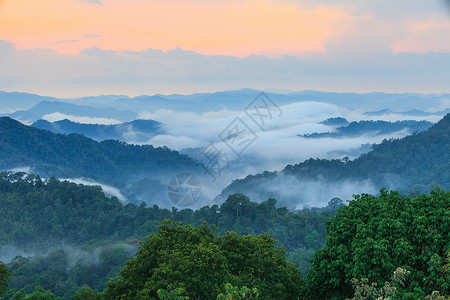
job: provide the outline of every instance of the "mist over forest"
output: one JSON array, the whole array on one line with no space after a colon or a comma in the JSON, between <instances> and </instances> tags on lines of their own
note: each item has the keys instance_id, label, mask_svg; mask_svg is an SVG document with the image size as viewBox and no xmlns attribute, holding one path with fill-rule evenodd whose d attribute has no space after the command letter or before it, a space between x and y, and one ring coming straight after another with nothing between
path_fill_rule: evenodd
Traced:
<instances>
[{"instance_id":1,"label":"mist over forest","mask_svg":"<svg viewBox=\"0 0 450 300\"><path fill-rule=\"evenodd\" d=\"M363 1L357 0L232 0L211 1L189 0L39 0L0 0L0 300L285 300L450 300L450 0Z\"/></svg>"},{"instance_id":2,"label":"mist over forest","mask_svg":"<svg viewBox=\"0 0 450 300\"><path fill-rule=\"evenodd\" d=\"M315 274L322 272L318 264L324 251L332 251L325 238L334 232L329 222L337 222L342 214L372 197L382 206L392 204L388 198L421 203L428 196L445 220L449 212L450 164L450 117L446 95L410 94L347 94L316 92L267 93L246 89L234 91L185 95L161 95L136 97L106 96L77 99L57 99L28 94L2 93L1 98L13 97L13 105L1 109L9 112L0 117L0 204L0 260L8 271L8 292L0 299L15 299L19 297L61 297L65 299L114 299L121 293L121 284L129 286L126 298L141 300L139 278L131 279L125 265L131 270L154 241L177 232L187 237L175 237L183 247L197 251L205 246L186 244L190 234L215 241L218 252L232 269L234 260L220 243L235 239L229 232L235 232L241 236L250 235L265 245L280 245L285 252L277 252L278 264L286 264L287 278L296 282L277 291L266 288L263 283L222 274L216 288L203 287L197 279L191 282L188 275L167 280L180 283L173 285L155 282L148 294L161 288L168 293L181 293L176 287L184 288L192 296L213 299L203 292L221 294L225 283L253 286L273 297L283 298L314 292L321 299L351 295L351 286L341 282L342 291L327 287L331 292L316 289ZM446 292L446 287L437 283L412 292L409 288L401 290L401 294L429 295L434 288ZM445 239L430 252L443 258L449 227L437 229ZM168 260L176 270L181 266L175 258L191 254L182 251ZM430 280L448 280L427 270L423 275ZM418 262L407 270L423 272ZM378 273L372 280L386 280L386 276ZM421 277L413 275L411 281L420 283ZM206 229L204 221L218 229ZM397 268L404 265L401 261L392 262ZM159 263L148 272L158 272ZM277 282L268 280L269 287Z\"/></svg>"}]
</instances>

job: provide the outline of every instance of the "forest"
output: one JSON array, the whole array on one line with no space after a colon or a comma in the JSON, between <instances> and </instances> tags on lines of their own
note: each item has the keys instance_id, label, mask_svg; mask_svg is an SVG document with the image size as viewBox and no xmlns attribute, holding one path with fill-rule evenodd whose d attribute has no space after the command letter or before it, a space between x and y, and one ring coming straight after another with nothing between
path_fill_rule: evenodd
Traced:
<instances>
[{"instance_id":1,"label":"forest","mask_svg":"<svg viewBox=\"0 0 450 300\"><path fill-rule=\"evenodd\" d=\"M97 141L101 141L107 139L126 141L128 136L132 136L135 143L138 142L144 143L155 134L161 134L161 123L151 120L135 120L131 122L126 122L119 124L112 125L92 124L86 124L74 122L66 119L54 122L50 122L40 119L32 124L31 126L36 128L50 131L54 133L63 134L70 134L75 133L82 134Z\"/></svg>"},{"instance_id":2,"label":"forest","mask_svg":"<svg viewBox=\"0 0 450 300\"><path fill-rule=\"evenodd\" d=\"M188 171L194 174L200 174L203 170L196 161L185 155L181 155L176 151L171 150L166 147L154 147L150 145L133 145L115 140L106 140L102 142L98 142L79 134L55 134L49 131L27 126L8 117L0 117L0 168L5 169L24 166L28 166L39 171L38 173L45 177L55 176L63 178L71 178L79 176L83 176L95 179L100 178L107 182L113 182L119 185L125 181L143 174L161 172L175 172Z\"/></svg>"},{"instance_id":3,"label":"forest","mask_svg":"<svg viewBox=\"0 0 450 300\"><path fill-rule=\"evenodd\" d=\"M54 178L42 180L37 176L22 173L2 172L0 179L0 247L13 247L18 254L5 264L0 264L0 292L4 292L1 299L72 299L185 299L175 297L188 297L192 299L211 299L246 290L246 297L265 299L344 299L364 294L393 293L395 299L423 299L438 290L441 296L450 292L449 256L450 242L450 192L437 188L430 193L411 197L395 191L381 190L378 196L366 194L358 195L346 206L341 199L332 199L327 208L295 210L277 206L274 198L258 204L242 194L233 194L221 205L207 206L195 211L188 209L178 210L130 204L124 206L115 198L106 197L100 187L79 185ZM369 292L359 281L377 284ZM391 289L384 291L382 286L390 279ZM401 275L391 279L393 273ZM35 253L31 258L26 253Z\"/></svg>"}]
</instances>

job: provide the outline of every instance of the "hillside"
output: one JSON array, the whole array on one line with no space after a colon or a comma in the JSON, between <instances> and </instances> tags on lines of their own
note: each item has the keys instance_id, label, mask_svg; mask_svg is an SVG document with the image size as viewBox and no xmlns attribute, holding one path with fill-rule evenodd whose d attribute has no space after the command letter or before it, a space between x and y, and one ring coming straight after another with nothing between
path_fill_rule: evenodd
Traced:
<instances>
[{"instance_id":1,"label":"hillside","mask_svg":"<svg viewBox=\"0 0 450 300\"><path fill-rule=\"evenodd\" d=\"M334 132L316 133L301 135L300 136L307 138L336 138L355 137L363 135L378 135L393 134L393 133L406 130L409 134L422 131L427 129L433 125L433 123L426 121L416 121L408 120L406 121L398 121L394 122L382 121L364 121L352 122L347 125L337 127ZM321 123L325 125L329 125L330 121L327 120Z\"/></svg>"},{"instance_id":2,"label":"hillside","mask_svg":"<svg viewBox=\"0 0 450 300\"><path fill-rule=\"evenodd\" d=\"M188 172L199 175L204 170L193 159L165 147L156 148L150 145L138 146L112 140L98 142L79 134L62 135L24 125L19 122L4 116L0 120L0 169L6 170L21 167L30 167L36 173L45 177L54 176L63 178L86 177L105 183L111 184L119 188L124 188L134 182L147 178L166 182L174 175L180 172ZM160 184L158 189L165 189L164 184Z\"/></svg>"},{"instance_id":3,"label":"hillside","mask_svg":"<svg viewBox=\"0 0 450 300\"><path fill-rule=\"evenodd\" d=\"M123 141L132 141L135 143L143 143L147 141L156 134L160 133L160 129L161 123L151 120L135 120L135 121L112 125L92 124L87 124L79 123L64 119L64 120L53 122L49 122L45 120L38 120L30 126L40 129L48 130L54 133L65 134L77 133L82 134L97 141L101 141L107 139L111 139Z\"/></svg>"},{"instance_id":4,"label":"hillside","mask_svg":"<svg viewBox=\"0 0 450 300\"><path fill-rule=\"evenodd\" d=\"M288 182L291 196L290 202L302 203L302 196L307 192L294 189L303 187L302 182L319 182L325 185L335 184L338 186L349 182L370 184L375 191L382 187L387 187L393 189L400 189L405 192L411 192L416 191L427 192L434 186L439 186L445 189L450 189L450 113L436 124L427 130L401 139L384 140L381 144L373 146L371 151L353 160L339 160L311 159L295 165L289 165L279 172L266 172L255 175L250 175L243 179L233 181L229 186L224 189L218 199L220 201L233 193L242 193L250 196L254 199L262 200L274 196L283 203L287 201L278 191L277 187Z\"/></svg>"},{"instance_id":5,"label":"hillside","mask_svg":"<svg viewBox=\"0 0 450 300\"><path fill-rule=\"evenodd\" d=\"M130 111L124 111L113 108L107 107L100 108L82 105L77 105L69 103L65 103L60 101L49 101L45 100L40 102L29 109L17 111L9 115L12 118L23 121L28 123L32 123L42 118L47 115L56 114L54 113L81 117L110 119L112 120L125 122L133 120L137 118L137 114Z\"/></svg>"}]
</instances>

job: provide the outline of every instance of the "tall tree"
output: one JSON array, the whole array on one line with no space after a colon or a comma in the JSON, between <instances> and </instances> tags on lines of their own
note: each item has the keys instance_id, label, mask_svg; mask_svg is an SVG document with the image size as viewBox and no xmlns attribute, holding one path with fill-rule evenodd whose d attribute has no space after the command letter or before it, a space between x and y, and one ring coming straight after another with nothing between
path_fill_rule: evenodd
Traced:
<instances>
[{"instance_id":1,"label":"tall tree","mask_svg":"<svg viewBox=\"0 0 450 300\"><path fill-rule=\"evenodd\" d=\"M227 233L223 238L212 232L213 228L205 224L194 227L171 221L165 221L160 227L157 234L150 235L140 248L135 258L130 259L122 270L120 279L109 281L105 293L106 299L151 299L156 298L158 289L171 290L175 288L184 288L188 297L195 299L214 299L225 287L225 283L230 283L234 286L249 286L257 288L262 294L266 295L271 299L295 299L302 296L304 286L301 274L292 264L286 261L284 250L278 247L275 240L268 235L250 236L242 236L232 233Z\"/></svg>"},{"instance_id":2,"label":"tall tree","mask_svg":"<svg viewBox=\"0 0 450 300\"><path fill-rule=\"evenodd\" d=\"M401 267L410 272L409 281L404 290L398 293L410 299L416 299L423 298L435 289L448 294L450 286L450 278L441 271L445 263L445 252L448 248L450 232L450 192L435 188L430 195L422 195L413 199L403 196L394 191L389 192L383 189L378 197L366 194L358 196L345 207L341 208L336 216L327 223L327 229L326 248L316 251L308 277L310 296L315 298L340 299L352 296L352 278L365 278L380 285L384 283L385 278L389 278L397 267Z\"/></svg>"}]
</instances>

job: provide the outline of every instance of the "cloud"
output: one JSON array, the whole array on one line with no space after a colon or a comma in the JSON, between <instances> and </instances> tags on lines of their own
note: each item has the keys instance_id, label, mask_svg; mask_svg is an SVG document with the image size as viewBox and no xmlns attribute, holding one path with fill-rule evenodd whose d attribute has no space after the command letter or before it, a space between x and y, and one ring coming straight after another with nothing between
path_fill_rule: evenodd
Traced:
<instances>
[{"instance_id":1,"label":"cloud","mask_svg":"<svg viewBox=\"0 0 450 300\"><path fill-rule=\"evenodd\" d=\"M450 52L450 23L449 18L440 18L436 17L435 20L431 20L411 22L405 25L405 31L407 32L407 36L395 41L392 46L398 52L406 52L425 53L429 51L444 52Z\"/></svg>"},{"instance_id":2,"label":"cloud","mask_svg":"<svg viewBox=\"0 0 450 300\"><path fill-rule=\"evenodd\" d=\"M46 120L50 122L54 122L66 119L70 120L74 122L82 123L87 124L96 124L111 125L123 123L121 121L113 119L102 118L98 118L82 117L73 115L69 115L57 112L54 113L48 114L47 114L42 117L43 120Z\"/></svg>"},{"instance_id":3,"label":"cloud","mask_svg":"<svg viewBox=\"0 0 450 300\"><path fill-rule=\"evenodd\" d=\"M106 36L101 35L97 34L85 34L85 37L89 39L101 38L105 38Z\"/></svg>"},{"instance_id":4,"label":"cloud","mask_svg":"<svg viewBox=\"0 0 450 300\"><path fill-rule=\"evenodd\" d=\"M410 133L404 130L388 135L377 135L373 133L357 137L340 139L326 138L310 139L297 136L308 133L333 131L334 129L319 123L329 117L344 117L351 121L362 120L384 120L388 121L407 120L424 120L437 121L442 116L417 117L393 113L370 117L365 115L360 111L350 111L336 105L318 102L299 102L280 106L283 114L272 119L268 119L263 130L256 125L243 111L233 111L227 110L216 112L208 112L203 114L162 109L152 113L142 112L139 118L156 120L163 124L161 129L165 134L155 136L144 143L156 146L167 146L176 150L181 150L185 148L199 148L188 154L208 165L208 156L200 152L211 144L225 155L221 166L225 168L222 173L231 173L233 176L223 175L229 180L252 173L262 172L266 170L281 170L285 165L298 163L311 157L316 158L342 158L344 153L360 148L364 144L380 143L385 138L400 138ZM226 130L237 116L256 134L256 138L238 155L234 152L232 143L227 143L222 138L227 137ZM247 131L246 137L254 137L251 133ZM244 108L248 103L241 103ZM237 153L241 149L235 149Z\"/></svg>"},{"instance_id":5,"label":"cloud","mask_svg":"<svg viewBox=\"0 0 450 300\"><path fill-rule=\"evenodd\" d=\"M268 199L260 199L256 195L267 194L275 195L277 201L277 205L299 209L306 207L325 207L332 198L337 197L345 201L352 200L354 194L359 194L363 193L376 194L378 190L370 180L345 180L337 182L331 182L323 179L313 180L300 180L293 176L288 176L280 174L268 183L266 182L255 187L253 191L257 194L251 199L260 202Z\"/></svg>"},{"instance_id":6,"label":"cloud","mask_svg":"<svg viewBox=\"0 0 450 300\"><path fill-rule=\"evenodd\" d=\"M53 42L56 44L67 43L74 43L82 41L79 39L71 39L73 40L67 40L57 41Z\"/></svg>"},{"instance_id":7,"label":"cloud","mask_svg":"<svg viewBox=\"0 0 450 300\"><path fill-rule=\"evenodd\" d=\"M334 91L365 91L430 92L434 93L448 92L448 80L450 73L450 53L399 54L381 53L358 59L335 60L327 57L311 59L303 59L290 56L271 58L264 56L251 56L243 58L228 56L206 55L178 48L170 51L151 49L140 51L108 51L97 48L91 48L81 51L81 55L62 55L50 49L19 50L11 43L3 40L0 44L0 55L4 58L0 62L0 68L9 72L0 72L0 90L18 90L64 97L75 97L93 94L127 94L131 95L165 93L182 93L203 92L244 88L266 89L271 87L297 90L310 89Z\"/></svg>"},{"instance_id":8,"label":"cloud","mask_svg":"<svg viewBox=\"0 0 450 300\"><path fill-rule=\"evenodd\" d=\"M105 194L108 196L113 197L113 196L118 198L120 202L124 203L128 203L128 199L120 192L120 190L112 186L107 185L96 182L90 179L82 178L62 178L59 180L63 181L67 181L72 182L77 184L81 184L91 186L100 186Z\"/></svg>"}]
</instances>

